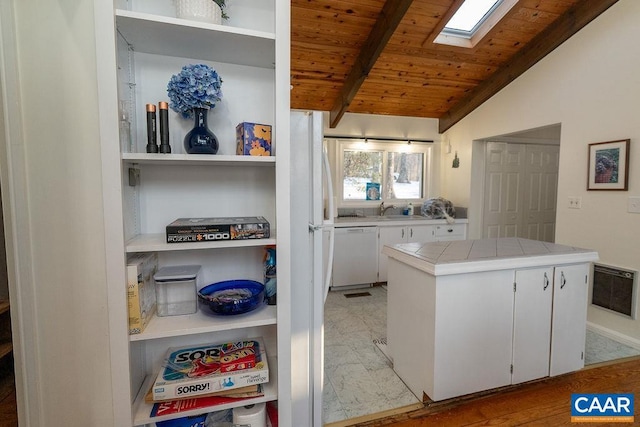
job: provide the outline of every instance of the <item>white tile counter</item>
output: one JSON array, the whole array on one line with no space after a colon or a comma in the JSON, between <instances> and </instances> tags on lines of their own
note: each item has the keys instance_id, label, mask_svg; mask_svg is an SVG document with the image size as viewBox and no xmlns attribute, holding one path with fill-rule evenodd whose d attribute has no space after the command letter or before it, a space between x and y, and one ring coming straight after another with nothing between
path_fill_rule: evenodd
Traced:
<instances>
[{"instance_id":1,"label":"white tile counter","mask_svg":"<svg viewBox=\"0 0 640 427\"><path fill-rule=\"evenodd\" d=\"M590 263L598 259L597 251L516 238L389 244L382 250L388 257L387 341L396 373L418 397L437 401L577 370L584 366L584 354Z\"/></svg>"},{"instance_id":2,"label":"white tile counter","mask_svg":"<svg viewBox=\"0 0 640 427\"><path fill-rule=\"evenodd\" d=\"M500 239L483 239L426 243L417 242L387 246L381 251L389 257L396 259L435 276L495 270L541 266L541 265L589 262L598 260L598 253L592 250L546 242L517 238L504 238Z\"/></svg>"}]
</instances>

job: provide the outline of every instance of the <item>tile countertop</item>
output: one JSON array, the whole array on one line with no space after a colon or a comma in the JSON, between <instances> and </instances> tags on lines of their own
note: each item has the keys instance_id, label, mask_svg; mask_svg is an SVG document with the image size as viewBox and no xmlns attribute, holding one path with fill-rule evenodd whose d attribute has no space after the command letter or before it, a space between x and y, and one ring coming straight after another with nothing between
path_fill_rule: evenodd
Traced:
<instances>
[{"instance_id":1,"label":"tile countertop","mask_svg":"<svg viewBox=\"0 0 640 427\"><path fill-rule=\"evenodd\" d=\"M598 255L597 251L546 242L517 238L502 238L500 239L485 239L423 243L406 243L383 247L383 253L392 258L435 276L466 273L546 266L551 265L570 264L597 261Z\"/></svg>"},{"instance_id":2,"label":"tile countertop","mask_svg":"<svg viewBox=\"0 0 640 427\"><path fill-rule=\"evenodd\" d=\"M397 226L417 224L432 225L447 225L447 221L444 219L431 219L418 215L389 215L387 216L376 216L354 217L336 217L334 220L335 227L341 228L346 227L369 226ZM454 224L468 224L468 219L456 218Z\"/></svg>"}]
</instances>

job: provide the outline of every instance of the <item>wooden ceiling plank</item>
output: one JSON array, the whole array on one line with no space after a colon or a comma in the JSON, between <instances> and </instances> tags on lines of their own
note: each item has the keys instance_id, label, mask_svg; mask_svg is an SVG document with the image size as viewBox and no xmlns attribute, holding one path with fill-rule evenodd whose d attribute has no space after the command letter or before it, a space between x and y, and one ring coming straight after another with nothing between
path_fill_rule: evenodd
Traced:
<instances>
[{"instance_id":1,"label":"wooden ceiling plank","mask_svg":"<svg viewBox=\"0 0 640 427\"><path fill-rule=\"evenodd\" d=\"M452 4L448 11L441 17L440 21L427 36L421 43L421 47L423 47L428 43L432 43L435 39L442 31L448 22L451 18L457 11L462 4L463 4L465 0L455 0Z\"/></svg>"},{"instance_id":2,"label":"wooden ceiling plank","mask_svg":"<svg viewBox=\"0 0 640 427\"><path fill-rule=\"evenodd\" d=\"M374 26L345 82L344 86L333 107L330 113L330 127L335 128L347 109L349 105L357 93L364 80L389 40L410 6L413 0L387 0L383 8L379 17Z\"/></svg>"},{"instance_id":3,"label":"wooden ceiling plank","mask_svg":"<svg viewBox=\"0 0 640 427\"><path fill-rule=\"evenodd\" d=\"M534 38L521 50L515 54L508 64L499 69L495 73L465 96L445 114L439 119L439 132L443 133L470 113L522 74L614 4L619 0L593 0L587 2L579 3L570 9Z\"/></svg>"}]
</instances>

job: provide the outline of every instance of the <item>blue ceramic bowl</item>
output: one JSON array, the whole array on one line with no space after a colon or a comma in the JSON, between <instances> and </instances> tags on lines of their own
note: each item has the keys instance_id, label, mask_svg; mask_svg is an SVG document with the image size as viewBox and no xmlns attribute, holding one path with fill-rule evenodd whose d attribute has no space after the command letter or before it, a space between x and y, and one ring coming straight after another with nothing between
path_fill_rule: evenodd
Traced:
<instances>
[{"instance_id":1,"label":"blue ceramic bowl","mask_svg":"<svg viewBox=\"0 0 640 427\"><path fill-rule=\"evenodd\" d=\"M208 304L212 312L222 315L235 315L249 312L261 306L264 302L264 285L258 282L249 280L229 280L208 285L202 288L198 293L199 299L204 303Z\"/></svg>"}]
</instances>

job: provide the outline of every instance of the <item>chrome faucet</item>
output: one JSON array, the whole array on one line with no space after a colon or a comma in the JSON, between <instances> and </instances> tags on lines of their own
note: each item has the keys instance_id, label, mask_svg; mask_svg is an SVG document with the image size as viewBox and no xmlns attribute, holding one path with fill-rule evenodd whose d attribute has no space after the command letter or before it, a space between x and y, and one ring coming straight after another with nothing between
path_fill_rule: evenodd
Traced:
<instances>
[{"instance_id":1,"label":"chrome faucet","mask_svg":"<svg viewBox=\"0 0 640 427\"><path fill-rule=\"evenodd\" d=\"M395 205L385 206L384 201L382 201L379 207L380 211L380 216L384 216L387 210L393 208L395 208Z\"/></svg>"}]
</instances>

